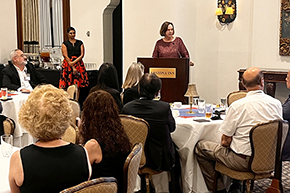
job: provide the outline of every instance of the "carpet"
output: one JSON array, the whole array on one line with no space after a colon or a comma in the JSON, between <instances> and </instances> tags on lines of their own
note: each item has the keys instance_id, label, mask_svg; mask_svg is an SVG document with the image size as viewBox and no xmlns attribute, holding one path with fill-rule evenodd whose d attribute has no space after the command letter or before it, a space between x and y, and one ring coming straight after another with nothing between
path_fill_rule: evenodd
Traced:
<instances>
[{"instance_id":1,"label":"carpet","mask_svg":"<svg viewBox=\"0 0 290 193\"><path fill-rule=\"evenodd\" d=\"M290 193L290 162L288 161L283 161L282 166L282 182L284 193ZM271 179L261 179L263 180L259 180L255 181L254 185L254 189L253 192L256 193L264 193L266 190L271 184Z\"/></svg>"}]
</instances>

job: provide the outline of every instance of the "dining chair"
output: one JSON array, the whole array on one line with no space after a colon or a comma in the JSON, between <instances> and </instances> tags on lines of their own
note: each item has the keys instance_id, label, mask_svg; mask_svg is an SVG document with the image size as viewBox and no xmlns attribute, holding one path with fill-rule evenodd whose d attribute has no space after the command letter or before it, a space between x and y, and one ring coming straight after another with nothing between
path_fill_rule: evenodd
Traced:
<instances>
[{"instance_id":1,"label":"dining chair","mask_svg":"<svg viewBox=\"0 0 290 193\"><path fill-rule=\"evenodd\" d=\"M243 181L243 190L249 192L253 189L254 185L254 181L265 178L269 178L274 170L276 164L282 164L281 158L281 154L284 143L287 135L288 129L288 123L289 122L277 119L265 123L261 123L254 126L252 128L250 131L250 141L252 153L249 164L250 171L244 172L234 170L227 167L222 163L216 161L215 169L217 173L215 177L214 188L214 192L216 192L217 180L219 173L224 174L234 179L238 180ZM279 157L276 156L277 151L279 151ZM281 170L279 175L281 176ZM279 149L276 147L280 147Z\"/></svg>"},{"instance_id":2,"label":"dining chair","mask_svg":"<svg viewBox=\"0 0 290 193\"><path fill-rule=\"evenodd\" d=\"M238 91L234 91L228 94L227 97L227 105L230 106L233 102L237 100L245 97L247 93L247 91L245 90L242 90Z\"/></svg>"},{"instance_id":3,"label":"dining chair","mask_svg":"<svg viewBox=\"0 0 290 193\"><path fill-rule=\"evenodd\" d=\"M81 183L77 185L66 189L61 191L60 193L117 193L117 180L113 177L102 177L100 178L94 179L87 181Z\"/></svg>"},{"instance_id":4,"label":"dining chair","mask_svg":"<svg viewBox=\"0 0 290 193\"><path fill-rule=\"evenodd\" d=\"M80 116L80 112L81 112L79 103L77 103L79 102L73 99L70 99L70 103L73 111L72 115L72 119L71 120L72 124L78 125L77 122L77 120Z\"/></svg>"},{"instance_id":5,"label":"dining chair","mask_svg":"<svg viewBox=\"0 0 290 193\"><path fill-rule=\"evenodd\" d=\"M0 127L0 135L7 134L13 135L14 133L15 128L15 124L14 120L10 118L3 115L0 115L0 122L3 122L1 123L2 125Z\"/></svg>"},{"instance_id":6,"label":"dining chair","mask_svg":"<svg viewBox=\"0 0 290 193\"><path fill-rule=\"evenodd\" d=\"M77 91L78 93L78 88L76 84L72 85L71 85L67 88L67 92L68 94L70 99L79 100L77 98L78 94Z\"/></svg>"},{"instance_id":7,"label":"dining chair","mask_svg":"<svg viewBox=\"0 0 290 193\"><path fill-rule=\"evenodd\" d=\"M77 140L77 132L78 128L73 124L70 124L70 125L67 129L62 137L63 140L70 143L74 143L75 144Z\"/></svg>"},{"instance_id":8,"label":"dining chair","mask_svg":"<svg viewBox=\"0 0 290 193\"><path fill-rule=\"evenodd\" d=\"M138 173L138 171L140 164L143 146L142 143L139 143L135 144L131 152L127 157L124 164L123 173L123 193L134 193L134 189L136 185L136 180Z\"/></svg>"},{"instance_id":9,"label":"dining chair","mask_svg":"<svg viewBox=\"0 0 290 193\"><path fill-rule=\"evenodd\" d=\"M143 147L145 146L145 144L149 130L150 128L148 123L143 119L135 117L130 115L126 115L120 114L120 118L125 131L131 143L131 144L142 143ZM146 158L144 149L146 148L142 148L142 154L141 158L140 167L143 167L146 163Z\"/></svg>"}]
</instances>

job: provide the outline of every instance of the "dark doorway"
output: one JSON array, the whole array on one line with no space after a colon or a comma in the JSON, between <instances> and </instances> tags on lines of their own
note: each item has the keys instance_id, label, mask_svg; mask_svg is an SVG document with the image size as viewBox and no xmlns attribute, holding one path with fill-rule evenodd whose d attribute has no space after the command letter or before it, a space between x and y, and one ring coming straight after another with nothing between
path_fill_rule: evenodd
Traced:
<instances>
[{"instance_id":1,"label":"dark doorway","mask_svg":"<svg viewBox=\"0 0 290 193\"><path fill-rule=\"evenodd\" d=\"M123 82L123 45L122 36L123 38L122 31L122 0L120 0L120 2L118 6L115 9L113 13L113 63L115 66L117 70L120 87L120 90Z\"/></svg>"}]
</instances>

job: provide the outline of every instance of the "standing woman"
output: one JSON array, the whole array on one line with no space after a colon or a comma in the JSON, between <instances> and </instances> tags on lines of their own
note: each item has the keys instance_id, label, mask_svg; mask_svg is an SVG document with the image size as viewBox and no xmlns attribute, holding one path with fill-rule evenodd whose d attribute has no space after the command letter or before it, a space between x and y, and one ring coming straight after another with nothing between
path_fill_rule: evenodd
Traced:
<instances>
[{"instance_id":1,"label":"standing woman","mask_svg":"<svg viewBox=\"0 0 290 193\"><path fill-rule=\"evenodd\" d=\"M160 35L164 37L156 42L156 43L152 56L154 58L189 58L189 53L181 38L173 36L174 34L174 26L172 22L165 21L162 25L160 29ZM191 60L189 63L191 67L195 64Z\"/></svg>"},{"instance_id":2,"label":"standing woman","mask_svg":"<svg viewBox=\"0 0 290 193\"><path fill-rule=\"evenodd\" d=\"M60 79L59 83L59 87L63 89L67 89L70 85L77 84L78 88L84 87L88 86L89 82L88 81L88 77L84 64L82 60L84 56L84 45L82 41L80 40L75 39L76 34L76 30L72 27L67 28L68 40L63 42L62 47L62 52L64 59L62 66L61 76Z\"/></svg>"}]
</instances>

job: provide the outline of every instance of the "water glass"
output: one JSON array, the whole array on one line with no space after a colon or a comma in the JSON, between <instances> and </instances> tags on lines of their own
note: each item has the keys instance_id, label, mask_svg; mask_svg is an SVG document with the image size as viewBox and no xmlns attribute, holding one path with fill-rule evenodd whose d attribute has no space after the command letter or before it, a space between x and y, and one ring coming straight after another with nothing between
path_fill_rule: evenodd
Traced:
<instances>
[{"instance_id":1,"label":"water glass","mask_svg":"<svg viewBox=\"0 0 290 193\"><path fill-rule=\"evenodd\" d=\"M1 91L2 99L7 99L8 97L8 92L7 88L1 88Z\"/></svg>"},{"instance_id":2,"label":"water glass","mask_svg":"<svg viewBox=\"0 0 290 193\"><path fill-rule=\"evenodd\" d=\"M225 108L227 104L226 103L226 98L221 98L220 108L221 106L221 108Z\"/></svg>"},{"instance_id":3,"label":"water glass","mask_svg":"<svg viewBox=\"0 0 290 193\"><path fill-rule=\"evenodd\" d=\"M205 117L209 119L210 118L212 117L213 109L212 105L210 104L206 104L205 107L205 112L206 110Z\"/></svg>"},{"instance_id":4,"label":"water glass","mask_svg":"<svg viewBox=\"0 0 290 193\"><path fill-rule=\"evenodd\" d=\"M198 102L198 113L205 113L205 100L203 99L199 99Z\"/></svg>"},{"instance_id":5,"label":"water glass","mask_svg":"<svg viewBox=\"0 0 290 193\"><path fill-rule=\"evenodd\" d=\"M4 134L5 135L1 135L1 149L3 157L10 157L12 155L13 149L13 137L12 135Z\"/></svg>"}]
</instances>

